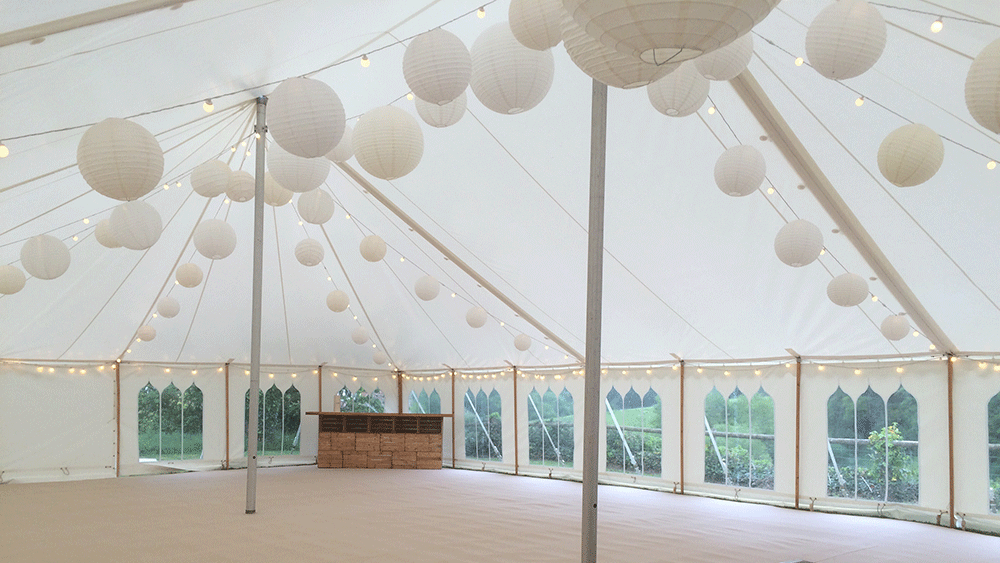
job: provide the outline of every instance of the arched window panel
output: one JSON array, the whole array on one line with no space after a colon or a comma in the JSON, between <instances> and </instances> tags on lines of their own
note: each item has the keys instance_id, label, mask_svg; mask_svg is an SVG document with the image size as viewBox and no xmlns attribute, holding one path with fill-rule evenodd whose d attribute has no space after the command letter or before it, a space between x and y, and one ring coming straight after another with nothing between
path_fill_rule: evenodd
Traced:
<instances>
[{"instance_id":1,"label":"arched window panel","mask_svg":"<svg viewBox=\"0 0 1000 563\"><path fill-rule=\"evenodd\" d=\"M182 395L179 389L172 383L163 390L160 397L161 413L161 423L160 460L174 460L181 459L183 446L182 417Z\"/></svg>"},{"instance_id":2,"label":"arched window panel","mask_svg":"<svg viewBox=\"0 0 1000 563\"><path fill-rule=\"evenodd\" d=\"M720 437L724 438L727 426L727 401L715 387L705 396L705 472L704 479L706 483L728 484L728 469L726 463L725 441L720 447Z\"/></svg>"},{"instance_id":3,"label":"arched window panel","mask_svg":"<svg viewBox=\"0 0 1000 563\"><path fill-rule=\"evenodd\" d=\"M285 391L282 404L283 420L282 446L281 451L282 455L299 454L302 428L301 405L301 392L293 385Z\"/></svg>"},{"instance_id":4,"label":"arched window panel","mask_svg":"<svg viewBox=\"0 0 1000 563\"><path fill-rule=\"evenodd\" d=\"M827 494L832 497L853 498L855 494L855 474L857 451L855 424L855 405L850 396L839 387L827 401L828 435L827 443L828 461Z\"/></svg>"},{"instance_id":5,"label":"arched window panel","mask_svg":"<svg viewBox=\"0 0 1000 563\"><path fill-rule=\"evenodd\" d=\"M258 391L258 410L257 433L257 449L258 453L263 452L264 426L264 392L262 389ZM244 451L249 452L250 420L250 390L248 389L245 394L244 425Z\"/></svg>"},{"instance_id":6,"label":"arched window panel","mask_svg":"<svg viewBox=\"0 0 1000 563\"><path fill-rule=\"evenodd\" d=\"M773 398L761 386L750 400L750 452L752 452L750 474L750 487L773 490L775 471L774 413L775 406Z\"/></svg>"},{"instance_id":7,"label":"arched window panel","mask_svg":"<svg viewBox=\"0 0 1000 563\"><path fill-rule=\"evenodd\" d=\"M437 390L435 388L429 396L428 403L428 413L435 414L441 414L441 398Z\"/></svg>"},{"instance_id":8,"label":"arched window panel","mask_svg":"<svg viewBox=\"0 0 1000 563\"><path fill-rule=\"evenodd\" d=\"M879 441L878 435L883 432L887 425L885 405L883 398L870 387L856 400L856 442L858 449L856 464L856 498L885 501L886 496L886 452L883 441Z\"/></svg>"},{"instance_id":9,"label":"arched window panel","mask_svg":"<svg viewBox=\"0 0 1000 563\"><path fill-rule=\"evenodd\" d=\"M182 444L181 459L201 459L203 455L203 427L204 411L203 406L204 400L202 391L197 385L192 383L183 393L182 402Z\"/></svg>"},{"instance_id":10,"label":"arched window panel","mask_svg":"<svg viewBox=\"0 0 1000 563\"><path fill-rule=\"evenodd\" d=\"M429 397L426 390L422 389L418 397L418 402L421 408L421 412L426 413L430 413Z\"/></svg>"},{"instance_id":11,"label":"arched window panel","mask_svg":"<svg viewBox=\"0 0 1000 563\"><path fill-rule=\"evenodd\" d=\"M502 412L500 396L494 387L488 396L481 387L475 394L471 388L466 391L463 399L465 414L465 449L467 458L488 461L502 461Z\"/></svg>"},{"instance_id":12,"label":"arched window panel","mask_svg":"<svg viewBox=\"0 0 1000 563\"><path fill-rule=\"evenodd\" d=\"M154 461L159 459L160 455L160 395L158 390L149 382L138 392L138 425L137 423L139 461Z\"/></svg>"},{"instance_id":13,"label":"arched window panel","mask_svg":"<svg viewBox=\"0 0 1000 563\"><path fill-rule=\"evenodd\" d=\"M541 396L536 389L532 389L527 398L529 446L529 463L554 467L573 467L573 440L572 395L565 387L558 395L549 387Z\"/></svg>"},{"instance_id":14,"label":"arched window panel","mask_svg":"<svg viewBox=\"0 0 1000 563\"><path fill-rule=\"evenodd\" d=\"M373 391L369 391L362 385L358 385L353 392L346 384L338 393L341 401L341 412L376 413L381 413L385 412L385 395L377 386Z\"/></svg>"},{"instance_id":15,"label":"arched window panel","mask_svg":"<svg viewBox=\"0 0 1000 563\"><path fill-rule=\"evenodd\" d=\"M918 425L917 403L915 399L901 384L899 389L888 398L886 406L888 427L876 434L877 440L884 444L886 452L887 493L886 500L890 502L917 504L919 500Z\"/></svg>"},{"instance_id":16,"label":"arched window panel","mask_svg":"<svg viewBox=\"0 0 1000 563\"><path fill-rule=\"evenodd\" d=\"M631 451L626 449L625 443L622 439L623 432L621 428L620 418L623 412L623 397L613 385L605 399L605 404L607 412L606 432L607 436L606 447L606 471L625 473ZM633 462L632 467L636 467Z\"/></svg>"},{"instance_id":17,"label":"arched window panel","mask_svg":"<svg viewBox=\"0 0 1000 563\"><path fill-rule=\"evenodd\" d=\"M502 447L503 424L502 401L499 393L494 387L488 397L488 406L489 418L488 429L493 447L490 447L491 461L502 461Z\"/></svg>"},{"instance_id":18,"label":"arched window panel","mask_svg":"<svg viewBox=\"0 0 1000 563\"><path fill-rule=\"evenodd\" d=\"M542 397L534 387L527 396L528 408L528 423L529 463L536 464L544 464L545 456L545 437L546 429L543 422L542 413L543 406L542 401Z\"/></svg>"},{"instance_id":19,"label":"arched window panel","mask_svg":"<svg viewBox=\"0 0 1000 563\"><path fill-rule=\"evenodd\" d=\"M282 393L274 383L267 390L264 395L263 422L263 449L258 453L263 456L281 454L281 448L283 429L283 409Z\"/></svg>"},{"instance_id":20,"label":"arched window panel","mask_svg":"<svg viewBox=\"0 0 1000 563\"><path fill-rule=\"evenodd\" d=\"M987 427L989 470L989 511L995 514L1000 513L1000 392L992 397L987 406Z\"/></svg>"},{"instance_id":21,"label":"arched window panel","mask_svg":"<svg viewBox=\"0 0 1000 563\"><path fill-rule=\"evenodd\" d=\"M619 392L613 387L607 398L608 437L607 444L607 470L649 476L660 476L662 469L662 404L658 395L650 388L642 396L632 387L618 402ZM614 408L620 404L621 409Z\"/></svg>"},{"instance_id":22,"label":"arched window panel","mask_svg":"<svg viewBox=\"0 0 1000 563\"><path fill-rule=\"evenodd\" d=\"M408 412L418 414L441 414L441 399L436 389L432 389L429 395L426 388L420 389L411 389L408 398Z\"/></svg>"}]
</instances>

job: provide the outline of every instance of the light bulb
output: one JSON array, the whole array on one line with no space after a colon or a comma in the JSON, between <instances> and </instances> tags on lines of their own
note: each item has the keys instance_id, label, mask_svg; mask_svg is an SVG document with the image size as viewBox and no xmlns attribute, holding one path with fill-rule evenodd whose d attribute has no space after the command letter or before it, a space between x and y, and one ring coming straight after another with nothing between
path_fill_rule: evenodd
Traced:
<instances>
[{"instance_id":1,"label":"light bulb","mask_svg":"<svg viewBox=\"0 0 1000 563\"><path fill-rule=\"evenodd\" d=\"M920 335L919 331L914 331L913 334L914 337L919 337Z\"/></svg>"},{"instance_id":2,"label":"light bulb","mask_svg":"<svg viewBox=\"0 0 1000 563\"><path fill-rule=\"evenodd\" d=\"M0 158L4 158L8 156L9 155L9 151L8 147L1 142L0 143Z\"/></svg>"},{"instance_id":3,"label":"light bulb","mask_svg":"<svg viewBox=\"0 0 1000 563\"><path fill-rule=\"evenodd\" d=\"M825 370L825 366L823 365L818 365L817 369L820 371L824 371Z\"/></svg>"},{"instance_id":4,"label":"light bulb","mask_svg":"<svg viewBox=\"0 0 1000 563\"><path fill-rule=\"evenodd\" d=\"M235 153L237 149L234 145L232 148L231 146L231 152Z\"/></svg>"},{"instance_id":5,"label":"light bulb","mask_svg":"<svg viewBox=\"0 0 1000 563\"><path fill-rule=\"evenodd\" d=\"M163 189L165 190L169 190L170 187L169 184L164 184Z\"/></svg>"},{"instance_id":6,"label":"light bulb","mask_svg":"<svg viewBox=\"0 0 1000 563\"><path fill-rule=\"evenodd\" d=\"M979 365L980 369L984 369L988 366L987 362L980 362Z\"/></svg>"},{"instance_id":7,"label":"light bulb","mask_svg":"<svg viewBox=\"0 0 1000 563\"><path fill-rule=\"evenodd\" d=\"M716 109L714 106L710 106L707 111L709 115L712 115L716 113Z\"/></svg>"},{"instance_id":8,"label":"light bulb","mask_svg":"<svg viewBox=\"0 0 1000 563\"><path fill-rule=\"evenodd\" d=\"M940 17L931 24L930 29L932 33L939 33L943 28L943 22Z\"/></svg>"},{"instance_id":9,"label":"light bulb","mask_svg":"<svg viewBox=\"0 0 1000 563\"><path fill-rule=\"evenodd\" d=\"M860 107L864 104L865 98L864 100L864 96L859 96L855 101L855 105L859 107Z\"/></svg>"},{"instance_id":10,"label":"light bulb","mask_svg":"<svg viewBox=\"0 0 1000 563\"><path fill-rule=\"evenodd\" d=\"M760 376L761 374L762 373L760 369L758 369L754 371L754 373L756 376Z\"/></svg>"},{"instance_id":11,"label":"light bulb","mask_svg":"<svg viewBox=\"0 0 1000 563\"><path fill-rule=\"evenodd\" d=\"M697 372L700 373L704 372L703 371L703 368L699 368L701 367L697 368Z\"/></svg>"},{"instance_id":12,"label":"light bulb","mask_svg":"<svg viewBox=\"0 0 1000 563\"><path fill-rule=\"evenodd\" d=\"M210 113L214 111L214 107L213 103L211 99L207 99L203 104L203 108L206 113Z\"/></svg>"},{"instance_id":13,"label":"light bulb","mask_svg":"<svg viewBox=\"0 0 1000 563\"><path fill-rule=\"evenodd\" d=\"M804 59L801 57L799 57L795 59L795 65L798 66L802 66L804 62Z\"/></svg>"},{"instance_id":14,"label":"light bulb","mask_svg":"<svg viewBox=\"0 0 1000 563\"><path fill-rule=\"evenodd\" d=\"M874 295L873 295L871 299L873 302L877 302L878 301L878 297Z\"/></svg>"},{"instance_id":15,"label":"light bulb","mask_svg":"<svg viewBox=\"0 0 1000 563\"><path fill-rule=\"evenodd\" d=\"M936 346L934 344L930 344L929 346L929 350L936 350Z\"/></svg>"},{"instance_id":16,"label":"light bulb","mask_svg":"<svg viewBox=\"0 0 1000 563\"><path fill-rule=\"evenodd\" d=\"M363 68L367 68L370 64L370 60L368 58L366 54L363 54L360 60L360 63Z\"/></svg>"},{"instance_id":17,"label":"light bulb","mask_svg":"<svg viewBox=\"0 0 1000 563\"><path fill-rule=\"evenodd\" d=\"M994 160L990 160L987 164L987 169L992 170L996 168L997 164L998 163Z\"/></svg>"},{"instance_id":18,"label":"light bulb","mask_svg":"<svg viewBox=\"0 0 1000 563\"><path fill-rule=\"evenodd\" d=\"M775 193L775 189L773 187L769 187L766 192L770 195L774 194Z\"/></svg>"},{"instance_id":19,"label":"light bulb","mask_svg":"<svg viewBox=\"0 0 1000 563\"><path fill-rule=\"evenodd\" d=\"M821 248L820 255L825 255L826 251L824 247L822 250Z\"/></svg>"},{"instance_id":20,"label":"light bulb","mask_svg":"<svg viewBox=\"0 0 1000 563\"><path fill-rule=\"evenodd\" d=\"M408 92L406 96L407 100L412 101L414 98L414 96L412 92Z\"/></svg>"},{"instance_id":21,"label":"light bulb","mask_svg":"<svg viewBox=\"0 0 1000 563\"><path fill-rule=\"evenodd\" d=\"M79 237L75 235L72 238L73 241L75 242L79 240Z\"/></svg>"},{"instance_id":22,"label":"light bulb","mask_svg":"<svg viewBox=\"0 0 1000 563\"><path fill-rule=\"evenodd\" d=\"M862 371L861 369L855 369L854 372L855 375L861 375Z\"/></svg>"},{"instance_id":23,"label":"light bulb","mask_svg":"<svg viewBox=\"0 0 1000 563\"><path fill-rule=\"evenodd\" d=\"M83 222L85 225L90 223L90 219L89 218L85 218L84 217Z\"/></svg>"},{"instance_id":24,"label":"light bulb","mask_svg":"<svg viewBox=\"0 0 1000 563\"><path fill-rule=\"evenodd\" d=\"M176 184L177 187L181 187L182 185L182 184L179 180Z\"/></svg>"},{"instance_id":25,"label":"light bulb","mask_svg":"<svg viewBox=\"0 0 1000 563\"><path fill-rule=\"evenodd\" d=\"M485 8L486 7L482 6L477 10L477 15L479 19L481 19L485 18L486 12L485 13Z\"/></svg>"},{"instance_id":26,"label":"light bulb","mask_svg":"<svg viewBox=\"0 0 1000 563\"><path fill-rule=\"evenodd\" d=\"M726 370L728 371L724 371L724 375L728 377L729 376L731 375L730 371Z\"/></svg>"}]
</instances>

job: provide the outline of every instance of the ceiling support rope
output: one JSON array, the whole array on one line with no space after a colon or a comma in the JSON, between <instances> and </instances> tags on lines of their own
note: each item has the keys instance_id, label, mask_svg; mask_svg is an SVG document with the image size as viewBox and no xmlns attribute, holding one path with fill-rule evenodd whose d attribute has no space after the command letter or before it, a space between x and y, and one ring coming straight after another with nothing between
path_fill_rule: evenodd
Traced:
<instances>
[{"instance_id":1,"label":"ceiling support rope","mask_svg":"<svg viewBox=\"0 0 1000 563\"><path fill-rule=\"evenodd\" d=\"M286 340L286 348L288 356L288 363L292 364L292 357L290 345L290 337L287 310L287 303L284 283L284 279L281 256L281 251L279 237L279 232L277 223L276 208L272 205L272 215L275 234L276 251L282 307Z\"/></svg>"},{"instance_id":2,"label":"ceiling support rope","mask_svg":"<svg viewBox=\"0 0 1000 563\"><path fill-rule=\"evenodd\" d=\"M181 4L188 0L135 0L133 1L96 10L0 34L0 47L47 37L53 35L123 18Z\"/></svg>"}]
</instances>

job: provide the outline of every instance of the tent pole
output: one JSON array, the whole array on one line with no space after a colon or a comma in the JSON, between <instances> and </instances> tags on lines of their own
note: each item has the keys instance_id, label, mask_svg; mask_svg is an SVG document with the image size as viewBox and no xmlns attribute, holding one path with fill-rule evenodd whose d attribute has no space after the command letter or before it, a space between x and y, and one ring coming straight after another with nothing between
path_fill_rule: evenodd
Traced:
<instances>
[{"instance_id":1,"label":"tent pole","mask_svg":"<svg viewBox=\"0 0 1000 563\"><path fill-rule=\"evenodd\" d=\"M451 380L451 411L452 415L451 419L452 435L452 468L456 468L456 454L455 449L456 445L455 428L455 370L450 368Z\"/></svg>"},{"instance_id":2,"label":"tent pole","mask_svg":"<svg viewBox=\"0 0 1000 563\"><path fill-rule=\"evenodd\" d=\"M116 477L120 477L121 437L121 397L120 374L120 362L115 362L115 379L116 413L115 417L116 421L116 448L115 467Z\"/></svg>"},{"instance_id":3,"label":"tent pole","mask_svg":"<svg viewBox=\"0 0 1000 563\"><path fill-rule=\"evenodd\" d=\"M398 405L398 411L401 415L403 412L403 384L402 373L399 369L394 370L397 383Z\"/></svg>"},{"instance_id":4,"label":"tent pole","mask_svg":"<svg viewBox=\"0 0 1000 563\"><path fill-rule=\"evenodd\" d=\"M684 466L684 405L685 397L684 393L685 377L685 361L680 359L679 364L680 379L679 384L679 422L680 426L679 439L680 486L680 494L684 494L685 481Z\"/></svg>"},{"instance_id":5,"label":"tent pole","mask_svg":"<svg viewBox=\"0 0 1000 563\"><path fill-rule=\"evenodd\" d=\"M259 137L256 142L254 217L254 243L252 293L252 312L249 405L247 468L246 514L254 514L256 510L258 421L259 412L261 325L263 240L265 143L266 128L265 121L267 98L261 95L256 102L256 122L254 130Z\"/></svg>"},{"instance_id":6,"label":"tent pole","mask_svg":"<svg viewBox=\"0 0 1000 563\"><path fill-rule=\"evenodd\" d=\"M801 379L802 361L800 356L796 356L796 368L795 379L796 383L795 392L795 482L795 498L794 505L795 509L799 509L800 499L800 429L801 425L800 421L801 411Z\"/></svg>"},{"instance_id":7,"label":"tent pole","mask_svg":"<svg viewBox=\"0 0 1000 563\"><path fill-rule=\"evenodd\" d=\"M518 419L517 384L518 370L516 366L512 366L513 374L513 398L514 406L513 411L514 433L514 447L515 475L519 475L519 450L518 446L519 442L518 425Z\"/></svg>"},{"instance_id":8,"label":"tent pole","mask_svg":"<svg viewBox=\"0 0 1000 563\"><path fill-rule=\"evenodd\" d=\"M322 383L323 379L323 363L317 367L318 381L318 411L323 413L323 387Z\"/></svg>"},{"instance_id":9,"label":"tent pole","mask_svg":"<svg viewBox=\"0 0 1000 563\"><path fill-rule=\"evenodd\" d=\"M598 468L599 462L599 419L601 407L601 384L600 377L603 264L606 137L607 121L607 86L595 79L592 84L592 114L588 243L586 340L583 448L584 449L582 483L582 540L581 559L583 563L597 563Z\"/></svg>"},{"instance_id":10,"label":"tent pole","mask_svg":"<svg viewBox=\"0 0 1000 563\"><path fill-rule=\"evenodd\" d=\"M947 384L948 406L948 428L949 460L949 527L956 527L955 510L955 489L954 448L954 429L953 404L954 371L953 364L956 357L950 354L946 357L947 365Z\"/></svg>"},{"instance_id":11,"label":"tent pole","mask_svg":"<svg viewBox=\"0 0 1000 563\"><path fill-rule=\"evenodd\" d=\"M225 404L225 450L226 454L225 463L225 469L229 470L230 466L230 412L229 375L230 361L224 365Z\"/></svg>"}]
</instances>

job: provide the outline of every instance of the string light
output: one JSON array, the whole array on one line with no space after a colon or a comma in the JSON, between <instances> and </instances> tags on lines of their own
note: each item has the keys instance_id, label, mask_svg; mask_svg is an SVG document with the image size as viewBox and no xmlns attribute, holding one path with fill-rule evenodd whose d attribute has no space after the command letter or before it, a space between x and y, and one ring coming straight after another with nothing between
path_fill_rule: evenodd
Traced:
<instances>
[{"instance_id":1,"label":"string light","mask_svg":"<svg viewBox=\"0 0 1000 563\"><path fill-rule=\"evenodd\" d=\"M79 240L79 237L75 235L72 238L72 239L74 242Z\"/></svg>"},{"instance_id":2,"label":"string light","mask_svg":"<svg viewBox=\"0 0 1000 563\"><path fill-rule=\"evenodd\" d=\"M367 56L367 54L363 54L360 60L360 63L363 68L366 68L370 66L370 61Z\"/></svg>"},{"instance_id":3,"label":"string light","mask_svg":"<svg viewBox=\"0 0 1000 563\"><path fill-rule=\"evenodd\" d=\"M767 189L767 193L770 195L774 194L775 193L775 189L774 187L770 187Z\"/></svg>"},{"instance_id":4,"label":"string light","mask_svg":"<svg viewBox=\"0 0 1000 563\"><path fill-rule=\"evenodd\" d=\"M804 62L804 59L801 57L799 57L795 59L795 63L793 63L797 66L802 66Z\"/></svg>"},{"instance_id":5,"label":"string light","mask_svg":"<svg viewBox=\"0 0 1000 563\"><path fill-rule=\"evenodd\" d=\"M728 377L729 376L731 375L730 371L726 370L725 372L724 370L724 375Z\"/></svg>"},{"instance_id":6,"label":"string light","mask_svg":"<svg viewBox=\"0 0 1000 563\"><path fill-rule=\"evenodd\" d=\"M83 222L85 225L90 223L90 219L89 218L85 218L84 217Z\"/></svg>"},{"instance_id":7,"label":"string light","mask_svg":"<svg viewBox=\"0 0 1000 563\"><path fill-rule=\"evenodd\" d=\"M940 17L931 24L930 29L932 33L939 33L943 28L943 22L941 17Z\"/></svg>"},{"instance_id":8,"label":"string light","mask_svg":"<svg viewBox=\"0 0 1000 563\"><path fill-rule=\"evenodd\" d=\"M918 331L914 331L913 334L914 337L919 337L920 335L920 333Z\"/></svg>"},{"instance_id":9,"label":"string light","mask_svg":"<svg viewBox=\"0 0 1000 563\"><path fill-rule=\"evenodd\" d=\"M170 187L169 184L164 184L163 189L165 190L169 190Z\"/></svg>"},{"instance_id":10,"label":"string light","mask_svg":"<svg viewBox=\"0 0 1000 563\"><path fill-rule=\"evenodd\" d=\"M855 106L860 107L864 104L865 100L864 96L859 96L855 101Z\"/></svg>"},{"instance_id":11,"label":"string light","mask_svg":"<svg viewBox=\"0 0 1000 563\"><path fill-rule=\"evenodd\" d=\"M990 160L987 164L986 166L988 170L992 170L996 168L997 164L998 163L994 160Z\"/></svg>"},{"instance_id":12,"label":"string light","mask_svg":"<svg viewBox=\"0 0 1000 563\"><path fill-rule=\"evenodd\" d=\"M826 254L826 252L825 248L822 248L820 252L820 254L821 256Z\"/></svg>"},{"instance_id":13,"label":"string light","mask_svg":"<svg viewBox=\"0 0 1000 563\"><path fill-rule=\"evenodd\" d=\"M8 156L9 154L9 148L2 142L0 142L0 158L4 158Z\"/></svg>"},{"instance_id":14,"label":"string light","mask_svg":"<svg viewBox=\"0 0 1000 563\"><path fill-rule=\"evenodd\" d=\"M871 298L872 302L876 302L878 301L878 297L874 295Z\"/></svg>"},{"instance_id":15,"label":"string light","mask_svg":"<svg viewBox=\"0 0 1000 563\"><path fill-rule=\"evenodd\" d=\"M855 369L854 372L855 375L861 375L862 371L861 369Z\"/></svg>"},{"instance_id":16,"label":"string light","mask_svg":"<svg viewBox=\"0 0 1000 563\"><path fill-rule=\"evenodd\" d=\"M929 346L929 350L936 350L936 346L934 344L930 344Z\"/></svg>"},{"instance_id":17,"label":"string light","mask_svg":"<svg viewBox=\"0 0 1000 563\"><path fill-rule=\"evenodd\" d=\"M177 183L176 181L176 186L179 187L183 186L182 185L182 184L179 180Z\"/></svg>"},{"instance_id":18,"label":"string light","mask_svg":"<svg viewBox=\"0 0 1000 563\"><path fill-rule=\"evenodd\" d=\"M207 99L203 104L203 110L207 113L212 113L214 110L214 105L211 99Z\"/></svg>"},{"instance_id":19,"label":"string light","mask_svg":"<svg viewBox=\"0 0 1000 563\"><path fill-rule=\"evenodd\" d=\"M993 368L994 371L996 371L1000 372L1000 364L995 364Z\"/></svg>"},{"instance_id":20,"label":"string light","mask_svg":"<svg viewBox=\"0 0 1000 563\"><path fill-rule=\"evenodd\" d=\"M413 93L412 92L408 92L406 96L407 100L412 101L413 101L414 97Z\"/></svg>"},{"instance_id":21,"label":"string light","mask_svg":"<svg viewBox=\"0 0 1000 563\"><path fill-rule=\"evenodd\" d=\"M825 370L825 366L823 365L818 365L817 369L820 371L824 371Z\"/></svg>"},{"instance_id":22,"label":"string light","mask_svg":"<svg viewBox=\"0 0 1000 563\"><path fill-rule=\"evenodd\" d=\"M702 373L703 372L703 368L699 367L698 369L697 367L697 371L698 373Z\"/></svg>"},{"instance_id":23,"label":"string light","mask_svg":"<svg viewBox=\"0 0 1000 563\"><path fill-rule=\"evenodd\" d=\"M477 11L477 16L480 20L481 19L485 18L486 14L484 5L483 7L482 5Z\"/></svg>"},{"instance_id":24,"label":"string light","mask_svg":"<svg viewBox=\"0 0 1000 563\"><path fill-rule=\"evenodd\" d=\"M709 115L713 115L716 113L716 109L715 106L710 106L707 111Z\"/></svg>"},{"instance_id":25,"label":"string light","mask_svg":"<svg viewBox=\"0 0 1000 563\"><path fill-rule=\"evenodd\" d=\"M756 369L755 371L754 369L754 375L759 376L760 376L762 372L760 369Z\"/></svg>"},{"instance_id":26,"label":"string light","mask_svg":"<svg viewBox=\"0 0 1000 563\"><path fill-rule=\"evenodd\" d=\"M896 368L896 372L901 374L902 373L904 372L904 368L901 366L900 366Z\"/></svg>"}]
</instances>

